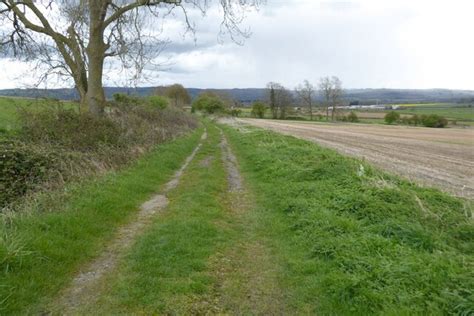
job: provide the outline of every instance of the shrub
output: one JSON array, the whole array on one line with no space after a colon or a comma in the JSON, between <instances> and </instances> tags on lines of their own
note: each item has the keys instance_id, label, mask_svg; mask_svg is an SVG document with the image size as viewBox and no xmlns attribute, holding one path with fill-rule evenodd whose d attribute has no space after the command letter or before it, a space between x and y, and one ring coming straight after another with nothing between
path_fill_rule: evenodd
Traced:
<instances>
[{"instance_id":1,"label":"shrub","mask_svg":"<svg viewBox=\"0 0 474 316\"><path fill-rule=\"evenodd\" d=\"M252 104L252 106L251 115L256 118L263 118L266 110L267 109L265 103L264 103L260 101L257 101Z\"/></svg>"},{"instance_id":2,"label":"shrub","mask_svg":"<svg viewBox=\"0 0 474 316\"><path fill-rule=\"evenodd\" d=\"M402 116L404 117L401 117L400 122L402 124L409 125L410 123L410 117L406 116Z\"/></svg>"},{"instance_id":3,"label":"shrub","mask_svg":"<svg viewBox=\"0 0 474 316\"><path fill-rule=\"evenodd\" d=\"M347 117L347 121L352 122L359 122L359 120L357 114L355 112L351 111L348 115Z\"/></svg>"},{"instance_id":4,"label":"shrub","mask_svg":"<svg viewBox=\"0 0 474 316\"><path fill-rule=\"evenodd\" d=\"M415 114L416 115L411 116L409 120L409 124L414 125L416 126L420 124L420 118L419 116Z\"/></svg>"},{"instance_id":5,"label":"shrub","mask_svg":"<svg viewBox=\"0 0 474 316\"><path fill-rule=\"evenodd\" d=\"M214 94L210 93L204 93L200 95L194 100L192 107L195 110L203 111L209 114L212 114L224 111L225 110L225 106L224 102L220 99L220 97Z\"/></svg>"},{"instance_id":6,"label":"shrub","mask_svg":"<svg viewBox=\"0 0 474 316\"><path fill-rule=\"evenodd\" d=\"M394 111L392 111L386 114L384 119L387 124L392 124L398 122L400 118L400 114Z\"/></svg>"},{"instance_id":7,"label":"shrub","mask_svg":"<svg viewBox=\"0 0 474 316\"><path fill-rule=\"evenodd\" d=\"M0 207L4 206L33 188L40 182L45 179L48 170L54 166L57 159L58 155L51 151L38 149L36 146L28 146L21 142L10 140L0 142Z\"/></svg>"},{"instance_id":8,"label":"shrub","mask_svg":"<svg viewBox=\"0 0 474 316\"><path fill-rule=\"evenodd\" d=\"M445 118L436 114L431 114L429 115L424 115L421 117L421 121L423 125L423 126L427 127L440 128L447 126L448 122L449 121Z\"/></svg>"},{"instance_id":9,"label":"shrub","mask_svg":"<svg viewBox=\"0 0 474 316\"><path fill-rule=\"evenodd\" d=\"M130 105L134 106L138 105L143 104L143 99L140 98L136 96L132 96L122 93L116 93L114 94L113 95L113 100L114 100L116 104L127 105L131 106Z\"/></svg>"},{"instance_id":10,"label":"shrub","mask_svg":"<svg viewBox=\"0 0 474 316\"><path fill-rule=\"evenodd\" d=\"M239 109L231 109L229 112L229 114L233 117L239 117L239 115L240 115L242 111Z\"/></svg>"},{"instance_id":11,"label":"shrub","mask_svg":"<svg viewBox=\"0 0 474 316\"><path fill-rule=\"evenodd\" d=\"M147 99L149 105L155 108L161 109L165 109L169 104L169 100L165 97L156 95L157 96L149 96Z\"/></svg>"}]
</instances>

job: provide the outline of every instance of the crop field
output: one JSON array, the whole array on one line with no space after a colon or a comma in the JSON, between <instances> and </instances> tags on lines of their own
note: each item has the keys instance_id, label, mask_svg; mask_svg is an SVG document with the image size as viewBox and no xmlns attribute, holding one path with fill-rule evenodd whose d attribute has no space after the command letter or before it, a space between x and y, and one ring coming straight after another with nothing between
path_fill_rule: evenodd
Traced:
<instances>
[{"instance_id":1,"label":"crop field","mask_svg":"<svg viewBox=\"0 0 474 316\"><path fill-rule=\"evenodd\" d=\"M416 127L358 124L325 124L249 119L242 119L243 122L314 141L320 144L337 150L342 153L357 157L371 162L380 167L408 178L431 186L435 186L457 195L474 198L474 129L468 128L432 129Z\"/></svg>"},{"instance_id":2,"label":"crop field","mask_svg":"<svg viewBox=\"0 0 474 316\"><path fill-rule=\"evenodd\" d=\"M444 117L448 119L450 125L474 125L474 107L467 105L448 103L424 103L422 104L403 104L396 111L401 114L401 117L408 117L414 115L425 115L436 114ZM362 109L354 109L353 112L355 112L362 123L375 123L384 124L384 116L392 110ZM290 108L288 116L302 119L303 120L310 120L310 117L306 109L296 111L291 109ZM313 113L314 120L325 120L326 113L319 108L316 107ZM241 108L240 117L251 117L251 108ZM341 110L337 112L339 116L346 116L352 111L348 110ZM265 118L271 118L270 111L267 110L265 114Z\"/></svg>"}]
</instances>

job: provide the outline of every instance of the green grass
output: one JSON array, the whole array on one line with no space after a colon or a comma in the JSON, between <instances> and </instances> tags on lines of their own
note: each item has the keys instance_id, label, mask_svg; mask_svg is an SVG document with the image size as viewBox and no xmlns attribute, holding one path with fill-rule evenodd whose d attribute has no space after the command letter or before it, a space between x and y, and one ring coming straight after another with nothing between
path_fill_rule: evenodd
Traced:
<instances>
[{"instance_id":1,"label":"green grass","mask_svg":"<svg viewBox=\"0 0 474 316\"><path fill-rule=\"evenodd\" d=\"M257 199L260 227L271 242L285 268L282 274L282 282L292 308L296 313L339 314L447 314L451 313L468 314L474 312L474 277L472 273L474 258L474 228L468 203L433 189L422 188L384 173L354 159L344 157L334 151L322 148L310 142L248 127L244 133L231 128L225 128L241 162L242 169Z\"/></svg>"},{"instance_id":2,"label":"green grass","mask_svg":"<svg viewBox=\"0 0 474 316\"><path fill-rule=\"evenodd\" d=\"M0 97L0 133L10 131L14 129L17 123L16 120L17 106L18 108L19 103L23 103L26 101L23 99L14 99L10 98Z\"/></svg>"},{"instance_id":3,"label":"green grass","mask_svg":"<svg viewBox=\"0 0 474 316\"><path fill-rule=\"evenodd\" d=\"M474 312L474 277L472 273L474 258L474 233L471 204L434 189L422 188L373 168L366 164L310 142L251 127L239 128L223 127L237 156L252 198L247 211L241 216L230 210L232 195L227 192L227 176L223 167L217 128L208 124L209 137L184 174L178 187L169 193L170 203L125 255L117 271L105 279L97 301L83 307L83 314L193 314L216 313L251 314L256 309L241 307L247 298L244 283L249 278L258 279L273 270L277 278L257 289L256 304L261 306L273 288L279 288L283 294L280 303L286 314L358 315L373 314L468 314ZM83 186L72 192L67 204L60 210L13 217L13 222L4 222L1 236L8 236L6 246L20 251L2 264L0 294L8 299L2 305L1 314L39 313L68 281L77 269L96 255L118 226L129 220L140 204L164 183L197 143L199 134L161 146L129 169ZM240 249L255 242L261 246L249 255ZM262 247L267 249L268 256L262 262L255 258ZM222 285L222 274L231 287ZM206 158L210 165L201 164Z\"/></svg>"},{"instance_id":4,"label":"green grass","mask_svg":"<svg viewBox=\"0 0 474 316\"><path fill-rule=\"evenodd\" d=\"M131 219L143 202L159 189L180 166L196 145L202 131L202 129L170 143L161 145L128 168L82 184L65 186L65 197L51 209L44 209L40 212L34 209L10 216L3 213L0 229L0 314L37 314L41 312L41 306L45 306L72 277L81 265L89 261L101 251L103 245L111 238L117 227Z\"/></svg>"},{"instance_id":5,"label":"green grass","mask_svg":"<svg viewBox=\"0 0 474 316\"><path fill-rule=\"evenodd\" d=\"M404 114L411 114L424 115L435 114L446 117L451 120L468 121L474 121L474 107L458 107L442 108L420 107L414 107L410 108L406 108L396 111Z\"/></svg>"},{"instance_id":6,"label":"green grass","mask_svg":"<svg viewBox=\"0 0 474 316\"><path fill-rule=\"evenodd\" d=\"M22 108L36 107L39 108L46 106L54 106L55 102L49 100L41 99L16 98L14 97L4 97L0 96L0 134L5 133L12 132L18 128L18 110ZM77 106L70 102L59 102L64 106L72 108L77 108Z\"/></svg>"},{"instance_id":7,"label":"green grass","mask_svg":"<svg viewBox=\"0 0 474 316\"><path fill-rule=\"evenodd\" d=\"M169 194L170 204L167 209L156 218L152 226L138 241L122 263L118 272L109 278L107 294L102 293L99 303L86 307L82 313L122 314L194 314L205 306L197 297L210 295L215 281L214 272L208 270L208 262L211 256L233 241L233 232L216 223L229 221L224 194L227 188L226 175L221 160L221 153L218 146L219 136L216 127L208 126L208 138L184 174L178 187ZM200 162L204 159L209 159L211 165L204 167Z\"/></svg>"}]
</instances>

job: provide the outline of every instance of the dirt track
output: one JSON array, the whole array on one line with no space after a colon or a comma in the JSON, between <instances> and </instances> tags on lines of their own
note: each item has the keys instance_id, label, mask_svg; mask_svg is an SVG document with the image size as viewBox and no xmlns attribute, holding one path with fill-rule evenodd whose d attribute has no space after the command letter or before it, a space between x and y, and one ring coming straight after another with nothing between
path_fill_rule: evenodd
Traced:
<instances>
[{"instance_id":1,"label":"dirt track","mask_svg":"<svg viewBox=\"0 0 474 316\"><path fill-rule=\"evenodd\" d=\"M249 119L239 119L239 121L313 141L325 146L335 149L342 153L365 159L380 167L421 183L437 187L454 194L472 199L474 198L474 129L435 129L399 126L389 126L370 124L316 124L301 122L263 120Z\"/></svg>"}]
</instances>

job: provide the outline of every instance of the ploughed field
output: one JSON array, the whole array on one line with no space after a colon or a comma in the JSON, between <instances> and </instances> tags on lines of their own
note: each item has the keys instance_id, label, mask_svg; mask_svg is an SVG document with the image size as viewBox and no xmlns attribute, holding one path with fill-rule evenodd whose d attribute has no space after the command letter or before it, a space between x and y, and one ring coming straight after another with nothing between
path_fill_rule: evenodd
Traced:
<instances>
[{"instance_id":1,"label":"ploughed field","mask_svg":"<svg viewBox=\"0 0 474 316\"><path fill-rule=\"evenodd\" d=\"M342 153L365 159L377 166L421 183L439 188L457 195L472 199L474 195L474 128L457 128L437 129L417 127L359 124L327 124L256 119L239 119L239 121L313 141L336 150Z\"/></svg>"}]
</instances>

